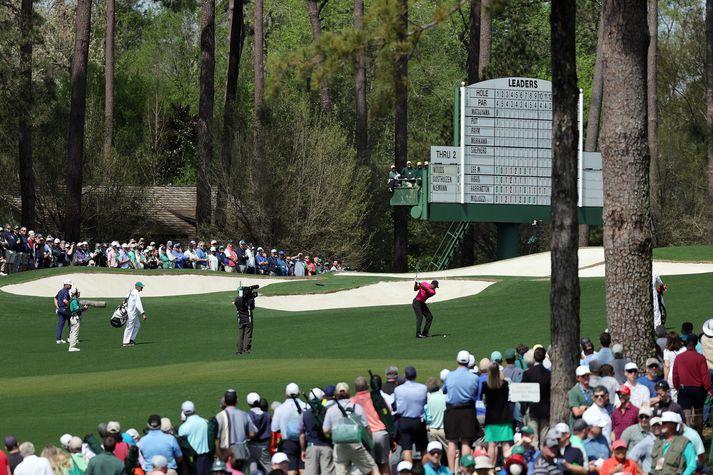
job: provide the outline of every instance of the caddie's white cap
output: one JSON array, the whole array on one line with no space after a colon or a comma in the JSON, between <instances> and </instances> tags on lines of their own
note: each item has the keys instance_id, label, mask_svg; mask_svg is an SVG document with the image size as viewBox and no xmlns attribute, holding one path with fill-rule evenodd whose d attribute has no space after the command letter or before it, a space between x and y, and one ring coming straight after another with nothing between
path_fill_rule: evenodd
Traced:
<instances>
[{"instance_id":1,"label":"caddie's white cap","mask_svg":"<svg viewBox=\"0 0 713 475\"><path fill-rule=\"evenodd\" d=\"M591 374L590 373L589 367L585 365L583 365L576 368L576 375L577 377L587 375Z\"/></svg>"},{"instance_id":2,"label":"caddie's white cap","mask_svg":"<svg viewBox=\"0 0 713 475\"><path fill-rule=\"evenodd\" d=\"M442 369L439 375L441 381L445 381L446 378L450 372L450 370L446 369Z\"/></svg>"},{"instance_id":3,"label":"caddie's white cap","mask_svg":"<svg viewBox=\"0 0 713 475\"><path fill-rule=\"evenodd\" d=\"M254 392L249 392L246 397L246 401L249 406L253 406L253 405L261 400L261 396L258 393Z\"/></svg>"},{"instance_id":4,"label":"caddie's white cap","mask_svg":"<svg viewBox=\"0 0 713 475\"><path fill-rule=\"evenodd\" d=\"M65 281L64 279L64 285L73 285L73 283L70 279L66 279Z\"/></svg>"},{"instance_id":5,"label":"caddie's white cap","mask_svg":"<svg viewBox=\"0 0 713 475\"><path fill-rule=\"evenodd\" d=\"M295 383L289 383L286 387L286 395L289 396L298 396L299 394L299 386Z\"/></svg>"},{"instance_id":6,"label":"caddie's white cap","mask_svg":"<svg viewBox=\"0 0 713 475\"><path fill-rule=\"evenodd\" d=\"M470 353L466 350L462 350L458 352L456 360L458 364L467 364L469 359Z\"/></svg>"}]
</instances>

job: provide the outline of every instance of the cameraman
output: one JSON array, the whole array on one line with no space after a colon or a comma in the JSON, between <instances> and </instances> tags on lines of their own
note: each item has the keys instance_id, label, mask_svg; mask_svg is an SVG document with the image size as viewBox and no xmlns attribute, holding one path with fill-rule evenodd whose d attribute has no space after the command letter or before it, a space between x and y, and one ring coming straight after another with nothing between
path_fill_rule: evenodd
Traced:
<instances>
[{"instance_id":1,"label":"cameraman","mask_svg":"<svg viewBox=\"0 0 713 475\"><path fill-rule=\"evenodd\" d=\"M252 345L253 321L253 312L255 308L255 299L258 295L256 290L259 288L259 284L247 287L242 287L238 288L239 295L235 298L234 303L237 311L238 325L238 330L237 349L236 354L250 353Z\"/></svg>"}]
</instances>

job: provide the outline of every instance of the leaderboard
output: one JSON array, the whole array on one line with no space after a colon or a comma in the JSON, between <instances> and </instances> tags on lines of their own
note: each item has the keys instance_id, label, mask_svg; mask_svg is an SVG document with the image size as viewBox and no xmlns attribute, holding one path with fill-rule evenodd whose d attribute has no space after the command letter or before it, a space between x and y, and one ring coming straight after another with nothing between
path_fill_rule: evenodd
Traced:
<instances>
[{"instance_id":1,"label":"leaderboard","mask_svg":"<svg viewBox=\"0 0 713 475\"><path fill-rule=\"evenodd\" d=\"M551 190L552 140L552 101L551 82L538 79L524 78L502 78L477 83L464 88L461 116L461 142L463 146L462 170L456 182L462 181L464 203L532 205L549 205ZM451 168L448 172L456 171Z\"/></svg>"}]
</instances>

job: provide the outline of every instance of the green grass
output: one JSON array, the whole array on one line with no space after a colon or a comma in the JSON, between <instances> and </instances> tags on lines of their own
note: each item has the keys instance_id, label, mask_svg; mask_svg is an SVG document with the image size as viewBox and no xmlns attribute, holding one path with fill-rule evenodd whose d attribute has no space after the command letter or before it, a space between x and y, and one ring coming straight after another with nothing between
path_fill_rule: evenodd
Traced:
<instances>
[{"instance_id":1,"label":"green grass","mask_svg":"<svg viewBox=\"0 0 713 475\"><path fill-rule=\"evenodd\" d=\"M689 246L667 247L653 249L653 257L660 260L679 261L706 262L713 262L713 245L693 245Z\"/></svg>"},{"instance_id":2,"label":"green grass","mask_svg":"<svg viewBox=\"0 0 713 475\"><path fill-rule=\"evenodd\" d=\"M256 390L270 400L280 399L286 382L297 381L303 389L355 378L370 369L380 372L389 364L415 364L423 381L445 367L452 367L455 353L464 347L480 358L520 343L549 343L549 282L545 280L505 278L476 296L430 305L435 316L432 334L440 336L425 340L415 340L414 318L409 301L400 306L296 313L260 309L258 298L253 353L245 358L234 355L237 330L231 293L143 299L149 320L143 324L136 347L121 347L122 332L108 325L110 310L119 300L108 300L108 309L89 309L82 321L80 353L68 353L65 345L54 344L55 317L50 299L16 296L0 292L0 323L3 333L2 351L3 370L0 385L0 434L12 433L39 446L56 441L63 432L82 434L92 431L102 421L119 420L123 427L142 428L148 414L159 413L177 421L181 402L186 398L195 401L201 414L208 415L218 412L218 402L225 388L237 388L243 404L245 394ZM688 319L697 325L710 316L713 294L699 291L710 282L711 275L667 277L670 289L666 297L672 327ZM604 329L604 287L602 278L582 279L582 333L595 337ZM348 286L365 285L379 278L324 277L324 282ZM55 269L2 279L1 284L60 273ZM309 291L314 282L278 284L277 292L287 291L293 284Z\"/></svg>"}]
</instances>

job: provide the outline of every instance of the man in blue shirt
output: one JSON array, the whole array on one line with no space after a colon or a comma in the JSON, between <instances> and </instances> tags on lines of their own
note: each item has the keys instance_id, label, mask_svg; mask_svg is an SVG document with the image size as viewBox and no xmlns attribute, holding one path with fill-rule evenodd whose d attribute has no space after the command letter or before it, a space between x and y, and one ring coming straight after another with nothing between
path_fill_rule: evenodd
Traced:
<instances>
[{"instance_id":1,"label":"man in blue shirt","mask_svg":"<svg viewBox=\"0 0 713 475\"><path fill-rule=\"evenodd\" d=\"M471 446L479 431L479 424L476 416L475 403L479 398L479 378L467 368L470 355L468 351L462 349L457 355L456 361L458 365L457 369L449 373L445 379L442 391L446 396L446 408L444 420L444 426L445 436L448 441L448 464L451 469L455 470L456 452L460 443L461 455L471 454Z\"/></svg>"},{"instance_id":2,"label":"man in blue shirt","mask_svg":"<svg viewBox=\"0 0 713 475\"><path fill-rule=\"evenodd\" d=\"M70 298L69 291L72 286L72 280L65 280L63 284L63 288L59 290L54 299L54 303L58 320L56 331L56 344L62 344L67 342L62 339L62 335L63 329L66 323L69 330L69 326L68 324L70 316L69 307Z\"/></svg>"},{"instance_id":3,"label":"man in blue shirt","mask_svg":"<svg viewBox=\"0 0 713 475\"><path fill-rule=\"evenodd\" d=\"M195 404L191 401L184 401L181 407L181 413L185 421L179 428L178 432L179 436L185 436L192 449L196 452L197 456L195 462L196 471L197 475L208 475L211 467L213 457L209 450L208 435L208 421L195 413Z\"/></svg>"},{"instance_id":4,"label":"man in blue shirt","mask_svg":"<svg viewBox=\"0 0 713 475\"><path fill-rule=\"evenodd\" d=\"M599 418L594 425L591 426L588 437L583 442L589 461L595 461L600 459L605 460L610 457L611 454L608 441L606 439L602 434L602 429L606 426L607 422L604 418Z\"/></svg>"},{"instance_id":5,"label":"man in blue shirt","mask_svg":"<svg viewBox=\"0 0 713 475\"><path fill-rule=\"evenodd\" d=\"M654 358L649 358L646 362L646 373L638 378L638 383L648 388L649 389L650 397L653 398L657 396L655 387L657 382L661 380L659 373L660 365L658 359Z\"/></svg>"},{"instance_id":6,"label":"man in blue shirt","mask_svg":"<svg viewBox=\"0 0 713 475\"><path fill-rule=\"evenodd\" d=\"M431 441L426 448L429 455L428 461L423 465L424 475L452 475L452 473L447 466L442 463L443 449L442 444L437 441Z\"/></svg>"},{"instance_id":7,"label":"man in blue shirt","mask_svg":"<svg viewBox=\"0 0 713 475\"><path fill-rule=\"evenodd\" d=\"M278 275L283 276L287 276L288 274L288 268L287 263L285 257L285 252L281 250L278 253L277 265L278 271Z\"/></svg>"},{"instance_id":8,"label":"man in blue shirt","mask_svg":"<svg viewBox=\"0 0 713 475\"><path fill-rule=\"evenodd\" d=\"M177 470L177 464L182 461L182 453L175 437L165 433L160 430L161 424L161 419L159 415L150 415L147 424L148 430L147 434L139 441L138 446L143 457L144 462L142 467L146 473L152 472L152 458L156 455L163 455L168 461L167 468Z\"/></svg>"},{"instance_id":9,"label":"man in blue shirt","mask_svg":"<svg viewBox=\"0 0 713 475\"><path fill-rule=\"evenodd\" d=\"M396 387L394 391L396 410L399 416L398 423L398 443L403 451L403 459L412 462L412 453L414 444L417 451L422 452L426 449L428 441L426 425L424 421L425 406L427 399L427 387L423 384L415 382L417 375L415 368L407 365L404 372L406 379L405 383Z\"/></svg>"}]
</instances>

